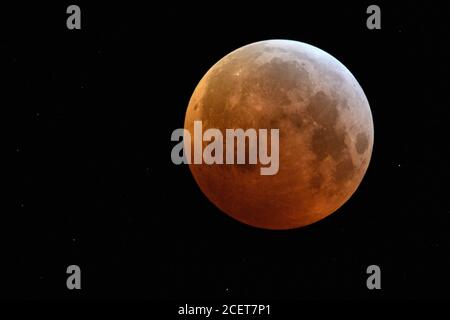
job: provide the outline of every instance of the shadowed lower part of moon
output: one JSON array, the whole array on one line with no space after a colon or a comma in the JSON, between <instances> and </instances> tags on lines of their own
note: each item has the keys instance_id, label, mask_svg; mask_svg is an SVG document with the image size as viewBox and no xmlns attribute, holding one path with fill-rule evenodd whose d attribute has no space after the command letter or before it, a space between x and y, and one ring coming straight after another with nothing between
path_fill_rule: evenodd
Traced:
<instances>
[{"instance_id":1,"label":"shadowed lower part of moon","mask_svg":"<svg viewBox=\"0 0 450 320\"><path fill-rule=\"evenodd\" d=\"M203 122L203 129L216 128L224 132L228 128L279 129L279 171L275 176L260 175L260 165L225 165L189 164L190 170L203 193L219 208L231 217L252 226L270 229L290 229L311 224L333 213L347 201L358 187L368 167L372 152L374 135L371 111L365 95L357 81L346 67L329 54L313 46L300 42L284 40L268 40L254 43L235 50L216 63L202 78L191 97L185 118L185 127L193 136L193 123L198 120Z\"/></svg>"}]
</instances>

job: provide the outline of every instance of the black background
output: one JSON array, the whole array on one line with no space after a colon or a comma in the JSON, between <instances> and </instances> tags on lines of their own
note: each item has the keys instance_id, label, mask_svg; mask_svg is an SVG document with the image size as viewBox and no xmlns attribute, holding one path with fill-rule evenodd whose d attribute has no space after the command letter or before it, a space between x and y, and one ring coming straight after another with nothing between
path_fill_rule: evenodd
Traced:
<instances>
[{"instance_id":1,"label":"black background","mask_svg":"<svg viewBox=\"0 0 450 320\"><path fill-rule=\"evenodd\" d=\"M145 5L128 2L96 5L80 3L82 14L82 30L66 29L67 3L51 5L35 4L1 8L0 42L3 124L8 163L4 168L5 195L6 208L1 212L2 280L0 295L5 298L123 298L228 299L403 298L450 297L450 229L448 131L450 97L448 87L449 57L449 4L381 4L382 30L367 30L366 24L368 4L280 2L250 6L234 3ZM308 227L286 231L272 231L253 228L234 221L214 207L200 191L186 166L175 166L170 160L172 130L182 127L189 98L199 80L212 65L229 52L250 42L276 38L290 39L310 43L332 54L352 71L367 95L374 119L375 143L370 167L358 191L336 214ZM382 267L382 291L369 291L366 287L366 267L374 263ZM82 291L69 291L66 287L66 268L75 263L82 269Z\"/></svg>"}]
</instances>

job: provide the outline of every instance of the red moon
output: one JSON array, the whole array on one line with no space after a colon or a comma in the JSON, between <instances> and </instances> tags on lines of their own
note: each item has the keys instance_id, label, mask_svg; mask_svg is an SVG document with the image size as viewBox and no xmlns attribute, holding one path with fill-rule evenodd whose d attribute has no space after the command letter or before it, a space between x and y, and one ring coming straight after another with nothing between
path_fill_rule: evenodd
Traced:
<instances>
[{"instance_id":1,"label":"red moon","mask_svg":"<svg viewBox=\"0 0 450 320\"><path fill-rule=\"evenodd\" d=\"M334 57L318 48L301 42L285 40L269 40L250 44L231 52L211 67L198 84L190 100L185 117L185 128L193 135L194 121L202 121L204 129L215 128L224 131L229 128L279 129L279 170L277 175L260 175L260 165L240 164L190 164L189 167L197 184L208 199L224 212L238 221L256 227L270 229L291 229L308 225L327 217L343 205L353 194L363 179L371 158L374 136L372 115L368 101L361 87L349 70Z\"/></svg>"}]
</instances>

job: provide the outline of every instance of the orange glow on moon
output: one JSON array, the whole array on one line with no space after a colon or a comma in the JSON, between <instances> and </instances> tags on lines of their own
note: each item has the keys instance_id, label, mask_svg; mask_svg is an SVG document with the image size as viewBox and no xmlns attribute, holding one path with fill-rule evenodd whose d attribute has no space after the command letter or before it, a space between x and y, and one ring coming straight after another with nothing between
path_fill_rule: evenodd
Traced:
<instances>
[{"instance_id":1,"label":"orange glow on moon","mask_svg":"<svg viewBox=\"0 0 450 320\"><path fill-rule=\"evenodd\" d=\"M266 176L260 174L260 165L224 165L190 164L189 168L201 190L217 207L230 216L246 224L267 229L289 229L309 225L333 213L347 201L358 187L368 167L372 152L374 135L372 116L367 98L357 81L346 67L326 52L304 43L285 40L268 40L254 43L235 50L220 60L206 73L197 86L190 100L185 119L185 128L193 135L193 122L201 120L205 129L216 128L224 132L228 128L280 129L279 170L276 175Z\"/></svg>"}]
</instances>

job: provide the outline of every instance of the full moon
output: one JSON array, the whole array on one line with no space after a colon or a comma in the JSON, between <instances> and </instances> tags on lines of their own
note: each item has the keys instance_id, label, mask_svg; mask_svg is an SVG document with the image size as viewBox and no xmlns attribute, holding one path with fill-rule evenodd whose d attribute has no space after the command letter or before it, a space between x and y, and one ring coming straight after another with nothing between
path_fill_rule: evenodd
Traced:
<instances>
[{"instance_id":1,"label":"full moon","mask_svg":"<svg viewBox=\"0 0 450 320\"><path fill-rule=\"evenodd\" d=\"M360 85L350 71L335 58L321 49L305 43L287 40L269 40L250 44L231 52L210 68L200 81L192 94L186 113L184 127L193 135L194 121L202 121L204 130L215 127L223 132L229 128L279 129L279 172L275 175L260 175L261 164L188 164L196 182L207 198L226 214L241 222L256 227L268 229L290 229L305 226L321 220L334 212L348 200L359 186L368 167L372 152L374 136L373 122L369 103Z\"/></svg>"}]
</instances>

